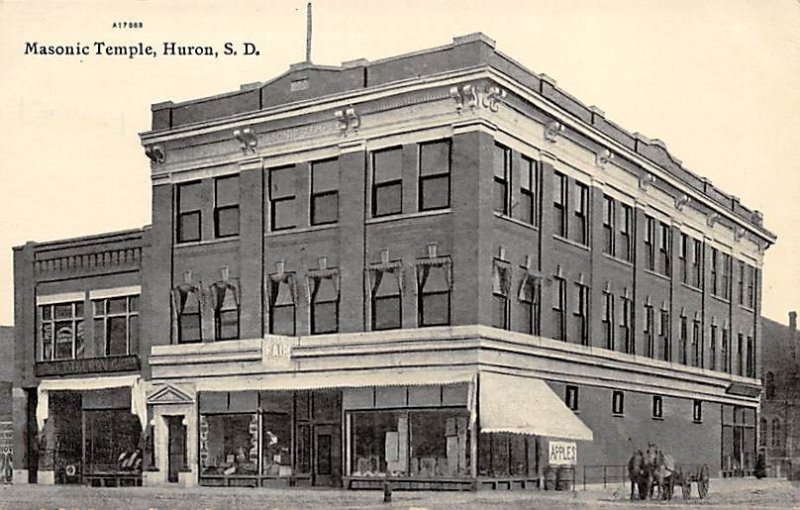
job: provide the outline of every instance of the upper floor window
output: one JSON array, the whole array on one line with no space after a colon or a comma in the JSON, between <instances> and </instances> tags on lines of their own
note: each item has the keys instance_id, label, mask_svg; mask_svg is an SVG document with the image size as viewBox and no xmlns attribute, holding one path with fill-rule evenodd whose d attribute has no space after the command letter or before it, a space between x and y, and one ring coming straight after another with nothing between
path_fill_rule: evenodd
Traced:
<instances>
[{"instance_id":1,"label":"upper floor window","mask_svg":"<svg viewBox=\"0 0 800 510\"><path fill-rule=\"evenodd\" d=\"M633 211L632 207L626 204L620 204L620 214L619 239L615 248L617 257L623 260L631 262L633 256L632 241L631 233L633 229Z\"/></svg>"},{"instance_id":2,"label":"upper floor window","mask_svg":"<svg viewBox=\"0 0 800 510\"><path fill-rule=\"evenodd\" d=\"M680 355L679 362L682 364L688 364L688 320L685 315L681 315L680 320L679 343L679 347Z\"/></svg>"},{"instance_id":3,"label":"upper floor window","mask_svg":"<svg viewBox=\"0 0 800 510\"><path fill-rule=\"evenodd\" d=\"M276 274L270 275L269 286L269 333L277 335L296 336L296 319L297 285L295 273L289 272L281 272Z\"/></svg>"},{"instance_id":4,"label":"upper floor window","mask_svg":"<svg viewBox=\"0 0 800 510\"><path fill-rule=\"evenodd\" d=\"M771 446L776 447L781 446L782 440L782 436L781 423L778 418L773 418L772 423L771 437L772 436Z\"/></svg>"},{"instance_id":5,"label":"upper floor window","mask_svg":"<svg viewBox=\"0 0 800 510\"><path fill-rule=\"evenodd\" d=\"M602 321L604 341L604 346L610 350L615 350L614 339L614 295L609 291L603 291L603 310Z\"/></svg>"},{"instance_id":6,"label":"upper floor window","mask_svg":"<svg viewBox=\"0 0 800 510\"><path fill-rule=\"evenodd\" d=\"M651 217L647 216L646 219L644 234L645 256L645 268L652 271L655 270L655 220Z\"/></svg>"},{"instance_id":7,"label":"upper floor window","mask_svg":"<svg viewBox=\"0 0 800 510\"><path fill-rule=\"evenodd\" d=\"M372 152L372 216L376 217L402 213L402 149L398 147Z\"/></svg>"},{"instance_id":8,"label":"upper floor window","mask_svg":"<svg viewBox=\"0 0 800 510\"><path fill-rule=\"evenodd\" d=\"M507 216L510 212L511 202L510 184L511 180L511 150L496 143L494 147L493 158L494 188L493 194L494 198L493 210Z\"/></svg>"},{"instance_id":9,"label":"upper floor window","mask_svg":"<svg viewBox=\"0 0 800 510\"><path fill-rule=\"evenodd\" d=\"M553 291L553 338L560 340L566 340L566 280L560 277L554 277L555 287Z\"/></svg>"},{"instance_id":10,"label":"upper floor window","mask_svg":"<svg viewBox=\"0 0 800 510\"><path fill-rule=\"evenodd\" d=\"M690 284L689 258L690 259L689 247L690 239L686 234L682 233L680 234L679 257L679 271L680 281L685 284Z\"/></svg>"},{"instance_id":11,"label":"upper floor window","mask_svg":"<svg viewBox=\"0 0 800 510\"><path fill-rule=\"evenodd\" d=\"M523 221L530 224L535 225L539 225L539 182L540 176L538 162L522 156L521 158L520 185L520 203L518 209L518 218Z\"/></svg>"},{"instance_id":12,"label":"upper floor window","mask_svg":"<svg viewBox=\"0 0 800 510\"><path fill-rule=\"evenodd\" d=\"M718 331L717 325L712 323L710 329L710 341L709 343L710 351L709 368L713 370L717 370L717 344L718 336L717 329Z\"/></svg>"},{"instance_id":13,"label":"upper floor window","mask_svg":"<svg viewBox=\"0 0 800 510\"><path fill-rule=\"evenodd\" d=\"M744 335L741 333L738 334L737 351L737 356L736 361L737 371L738 375L743 376L745 375L744 356Z\"/></svg>"},{"instance_id":14,"label":"upper floor window","mask_svg":"<svg viewBox=\"0 0 800 510\"><path fill-rule=\"evenodd\" d=\"M662 309L660 313L660 329L659 331L662 342L662 346L661 359L667 361L671 361L671 338L670 315L670 310Z\"/></svg>"},{"instance_id":15,"label":"upper floor window","mask_svg":"<svg viewBox=\"0 0 800 510\"><path fill-rule=\"evenodd\" d=\"M574 215L575 223L572 231L574 235L574 241L584 245L588 245L588 236L589 190L586 185L576 182L575 187L575 206Z\"/></svg>"},{"instance_id":16,"label":"upper floor window","mask_svg":"<svg viewBox=\"0 0 800 510\"><path fill-rule=\"evenodd\" d=\"M534 277L528 274L528 268L522 268L526 273L520 288L519 300L520 302L520 323L522 332L535 335L540 335L541 309L541 288L540 279Z\"/></svg>"},{"instance_id":17,"label":"upper floor window","mask_svg":"<svg viewBox=\"0 0 800 510\"><path fill-rule=\"evenodd\" d=\"M240 317L239 304L239 290L237 285L230 281L221 281L214 283L211 287L211 302L214 312L215 340L221 340L238 339L240 335L239 328Z\"/></svg>"},{"instance_id":18,"label":"upper floor window","mask_svg":"<svg viewBox=\"0 0 800 510\"><path fill-rule=\"evenodd\" d=\"M322 274L309 276L310 283L311 321L311 334L317 334L336 333L339 329L339 292L338 273L333 270L329 270Z\"/></svg>"},{"instance_id":19,"label":"upper floor window","mask_svg":"<svg viewBox=\"0 0 800 510\"><path fill-rule=\"evenodd\" d=\"M567 176L554 171L553 191L554 223L554 234L563 237L567 237L568 232L567 221L567 217L568 211L567 207L568 201L568 180Z\"/></svg>"},{"instance_id":20,"label":"upper floor window","mask_svg":"<svg viewBox=\"0 0 800 510\"><path fill-rule=\"evenodd\" d=\"M216 238L235 236L239 235L240 224L239 211L239 176L229 176L215 179L214 224Z\"/></svg>"},{"instance_id":21,"label":"upper floor window","mask_svg":"<svg viewBox=\"0 0 800 510\"><path fill-rule=\"evenodd\" d=\"M41 305L38 307L39 317L39 325L40 361L46 361L84 358L84 304L81 300L76 302Z\"/></svg>"},{"instance_id":22,"label":"upper floor window","mask_svg":"<svg viewBox=\"0 0 800 510\"><path fill-rule=\"evenodd\" d=\"M755 309L755 299L756 271L755 267L747 265L747 270L746 297L745 303L748 308Z\"/></svg>"},{"instance_id":23,"label":"upper floor window","mask_svg":"<svg viewBox=\"0 0 800 510\"><path fill-rule=\"evenodd\" d=\"M492 326L501 329L510 329L510 292L511 282L510 267L505 262L495 260L493 267L492 312Z\"/></svg>"},{"instance_id":24,"label":"upper floor window","mask_svg":"<svg viewBox=\"0 0 800 510\"><path fill-rule=\"evenodd\" d=\"M775 382L775 375L771 370L766 374L765 381L765 397L767 400L771 400L775 398L775 388L776 390Z\"/></svg>"},{"instance_id":25,"label":"upper floor window","mask_svg":"<svg viewBox=\"0 0 800 510\"><path fill-rule=\"evenodd\" d=\"M371 294L371 322L373 331L395 329L402 328L401 270L401 265L399 261L382 268L370 268L370 276L372 289Z\"/></svg>"},{"instance_id":26,"label":"upper floor window","mask_svg":"<svg viewBox=\"0 0 800 510\"><path fill-rule=\"evenodd\" d=\"M635 354L632 330L632 302L629 296L624 294L620 296L621 309L620 312L620 341L622 345L623 352L630 354Z\"/></svg>"},{"instance_id":27,"label":"upper floor window","mask_svg":"<svg viewBox=\"0 0 800 510\"><path fill-rule=\"evenodd\" d=\"M652 417L656 419L663 418L663 400L661 396L655 395L652 398Z\"/></svg>"},{"instance_id":28,"label":"upper floor window","mask_svg":"<svg viewBox=\"0 0 800 510\"><path fill-rule=\"evenodd\" d=\"M416 269L418 305L418 327L437 326L445 326L450 324L451 288L451 282L452 276L449 258L437 258L418 261Z\"/></svg>"},{"instance_id":29,"label":"upper floor window","mask_svg":"<svg viewBox=\"0 0 800 510\"><path fill-rule=\"evenodd\" d=\"M193 343L202 341L202 332L201 289L198 285L185 284L173 289L173 311L176 319L177 339L178 343Z\"/></svg>"},{"instance_id":30,"label":"upper floor window","mask_svg":"<svg viewBox=\"0 0 800 510\"><path fill-rule=\"evenodd\" d=\"M704 368L704 350L702 334L702 326L699 317L696 317L692 324L692 339L693 365L696 367Z\"/></svg>"},{"instance_id":31,"label":"upper floor window","mask_svg":"<svg viewBox=\"0 0 800 510\"><path fill-rule=\"evenodd\" d=\"M659 248L659 265L658 270L662 275L669 276L671 275L671 258L672 232L670 226L664 222L660 223Z\"/></svg>"},{"instance_id":32,"label":"upper floor window","mask_svg":"<svg viewBox=\"0 0 800 510\"><path fill-rule=\"evenodd\" d=\"M270 229L274 231L292 228L298 226L298 216L296 206L296 175L294 166L275 168L268 171L269 181L269 191Z\"/></svg>"},{"instance_id":33,"label":"upper floor window","mask_svg":"<svg viewBox=\"0 0 800 510\"><path fill-rule=\"evenodd\" d=\"M652 358L655 356L655 344L654 340L655 330L654 331L655 324L654 307L649 303L644 304L644 313L645 313L643 329L645 348L645 355Z\"/></svg>"},{"instance_id":34,"label":"upper floor window","mask_svg":"<svg viewBox=\"0 0 800 510\"><path fill-rule=\"evenodd\" d=\"M746 264L742 261L738 261L738 274L737 285L738 293L737 291L738 303L741 305L745 305L745 292Z\"/></svg>"},{"instance_id":35,"label":"upper floor window","mask_svg":"<svg viewBox=\"0 0 800 510\"><path fill-rule=\"evenodd\" d=\"M313 162L311 166L311 225L318 225L334 223L338 222L339 210L339 169L338 158L321 161Z\"/></svg>"},{"instance_id":36,"label":"upper floor window","mask_svg":"<svg viewBox=\"0 0 800 510\"><path fill-rule=\"evenodd\" d=\"M191 182L177 185L177 202L178 206L177 231L177 243L201 241L202 217L202 205L201 188L202 186L200 182Z\"/></svg>"},{"instance_id":37,"label":"upper floor window","mask_svg":"<svg viewBox=\"0 0 800 510\"><path fill-rule=\"evenodd\" d=\"M745 375L752 378L756 376L755 365L755 358L756 354L754 340L753 336L748 335L746 339L746 346L747 350L746 353L746 366Z\"/></svg>"},{"instance_id":38,"label":"upper floor window","mask_svg":"<svg viewBox=\"0 0 800 510\"><path fill-rule=\"evenodd\" d=\"M123 356L135 353L138 347L139 331L139 295L130 295L93 300L94 316L94 322L93 327L96 346L103 346L103 355L108 356Z\"/></svg>"},{"instance_id":39,"label":"upper floor window","mask_svg":"<svg viewBox=\"0 0 800 510\"><path fill-rule=\"evenodd\" d=\"M571 385L567 385L565 391L565 402L568 408L576 412L579 408L579 390L578 386Z\"/></svg>"},{"instance_id":40,"label":"upper floor window","mask_svg":"<svg viewBox=\"0 0 800 510\"><path fill-rule=\"evenodd\" d=\"M583 345L588 345L589 341L588 313L589 307L589 287L578 281L575 285L575 302L576 306L574 314L576 327L575 331L579 341Z\"/></svg>"},{"instance_id":41,"label":"upper floor window","mask_svg":"<svg viewBox=\"0 0 800 510\"><path fill-rule=\"evenodd\" d=\"M703 246L702 241L696 239L692 239L692 247L693 245L692 256L691 271L692 275L690 284L697 288L701 287L702 279Z\"/></svg>"},{"instance_id":42,"label":"upper floor window","mask_svg":"<svg viewBox=\"0 0 800 510\"><path fill-rule=\"evenodd\" d=\"M702 400L693 400L693 407L692 418L693 422L698 423L702 422Z\"/></svg>"},{"instance_id":43,"label":"upper floor window","mask_svg":"<svg viewBox=\"0 0 800 510\"><path fill-rule=\"evenodd\" d=\"M603 249L604 253L614 256L615 252L615 202L613 198L606 195L603 198Z\"/></svg>"},{"instance_id":44,"label":"upper floor window","mask_svg":"<svg viewBox=\"0 0 800 510\"><path fill-rule=\"evenodd\" d=\"M711 254L710 283L710 289L712 295L719 295L719 284L718 280L719 272L719 253L716 248L712 248Z\"/></svg>"},{"instance_id":45,"label":"upper floor window","mask_svg":"<svg viewBox=\"0 0 800 510\"><path fill-rule=\"evenodd\" d=\"M419 147L419 209L423 211L450 207L450 179L451 157L451 147L449 139L440 141L421 143Z\"/></svg>"},{"instance_id":46,"label":"upper floor window","mask_svg":"<svg viewBox=\"0 0 800 510\"><path fill-rule=\"evenodd\" d=\"M723 328L722 331L721 343L720 356L720 360L722 365L722 369L724 372L731 373L731 353L729 335L729 331L727 328Z\"/></svg>"},{"instance_id":47,"label":"upper floor window","mask_svg":"<svg viewBox=\"0 0 800 510\"><path fill-rule=\"evenodd\" d=\"M730 279L731 271L731 265L732 259L729 254L722 254L721 281L721 297L726 300L730 300L731 296L731 277Z\"/></svg>"}]
</instances>

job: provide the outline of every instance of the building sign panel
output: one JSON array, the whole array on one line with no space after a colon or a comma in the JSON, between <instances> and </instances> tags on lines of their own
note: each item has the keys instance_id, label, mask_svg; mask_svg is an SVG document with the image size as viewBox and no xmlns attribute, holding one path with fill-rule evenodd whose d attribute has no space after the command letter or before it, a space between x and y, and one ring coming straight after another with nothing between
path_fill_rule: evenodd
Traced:
<instances>
[{"instance_id":1,"label":"building sign panel","mask_svg":"<svg viewBox=\"0 0 800 510\"><path fill-rule=\"evenodd\" d=\"M549 465L575 465L577 460L577 447L575 442L555 441L549 441Z\"/></svg>"}]
</instances>

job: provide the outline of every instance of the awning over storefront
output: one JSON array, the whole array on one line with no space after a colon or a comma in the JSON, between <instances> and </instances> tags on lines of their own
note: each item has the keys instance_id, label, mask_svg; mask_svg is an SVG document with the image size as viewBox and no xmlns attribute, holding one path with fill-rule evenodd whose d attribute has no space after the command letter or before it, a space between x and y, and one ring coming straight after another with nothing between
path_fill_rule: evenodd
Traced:
<instances>
[{"instance_id":1,"label":"awning over storefront","mask_svg":"<svg viewBox=\"0 0 800 510\"><path fill-rule=\"evenodd\" d=\"M502 432L537 435L547 437L589 441L593 440L593 433L563 402L543 380L539 379L488 372L481 372L479 384L480 431L485 433Z\"/></svg>"},{"instance_id":2,"label":"awning over storefront","mask_svg":"<svg viewBox=\"0 0 800 510\"><path fill-rule=\"evenodd\" d=\"M395 370L345 371L326 373L298 373L255 376L216 377L199 380L196 384L197 392L265 390L302 390L336 388L350 388L376 386L405 386L453 384L472 381L476 370Z\"/></svg>"},{"instance_id":3,"label":"awning over storefront","mask_svg":"<svg viewBox=\"0 0 800 510\"><path fill-rule=\"evenodd\" d=\"M41 381L37 389L38 397L36 416L38 428L42 429L49 414L49 391L86 391L131 387L131 413L139 418L143 431L147 423L146 408L143 384L141 376L126 376L58 379L47 380Z\"/></svg>"}]
</instances>

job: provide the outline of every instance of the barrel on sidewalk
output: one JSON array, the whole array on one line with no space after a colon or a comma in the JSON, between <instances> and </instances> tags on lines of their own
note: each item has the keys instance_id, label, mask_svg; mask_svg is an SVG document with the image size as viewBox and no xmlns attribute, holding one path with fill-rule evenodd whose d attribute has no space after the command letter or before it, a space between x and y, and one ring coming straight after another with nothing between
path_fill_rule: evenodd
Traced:
<instances>
[{"instance_id":1,"label":"barrel on sidewalk","mask_svg":"<svg viewBox=\"0 0 800 510\"><path fill-rule=\"evenodd\" d=\"M544 474L544 490L556 490L556 482L557 476L556 471L556 467L552 466L546 466Z\"/></svg>"},{"instance_id":2,"label":"barrel on sidewalk","mask_svg":"<svg viewBox=\"0 0 800 510\"><path fill-rule=\"evenodd\" d=\"M563 491L568 491L572 490L574 484L575 476L575 470L574 466L560 466L557 471L556 480L556 490Z\"/></svg>"}]
</instances>

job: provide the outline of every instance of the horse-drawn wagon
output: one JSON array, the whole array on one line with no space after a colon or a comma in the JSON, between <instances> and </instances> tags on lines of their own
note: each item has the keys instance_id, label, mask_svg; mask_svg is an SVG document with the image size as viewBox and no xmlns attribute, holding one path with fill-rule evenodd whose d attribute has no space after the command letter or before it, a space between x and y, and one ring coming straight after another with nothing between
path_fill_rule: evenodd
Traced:
<instances>
[{"instance_id":1,"label":"horse-drawn wagon","mask_svg":"<svg viewBox=\"0 0 800 510\"><path fill-rule=\"evenodd\" d=\"M650 445L645 452L638 450L633 454L628 463L628 470L631 483L631 499L634 499L634 494L636 490L640 499L653 498L658 488L658 499L671 499L676 486L681 487L683 499L689 499L691 495L692 483L696 484L699 497L703 499L707 496L709 488L709 468L707 464L689 465L677 465L674 459L670 454L666 454L654 445Z\"/></svg>"}]
</instances>

